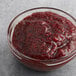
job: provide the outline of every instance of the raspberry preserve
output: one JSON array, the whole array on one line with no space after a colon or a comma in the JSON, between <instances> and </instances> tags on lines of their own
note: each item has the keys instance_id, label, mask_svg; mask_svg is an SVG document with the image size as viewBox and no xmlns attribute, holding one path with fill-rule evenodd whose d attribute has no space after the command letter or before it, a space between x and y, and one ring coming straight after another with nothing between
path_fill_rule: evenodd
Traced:
<instances>
[{"instance_id":1,"label":"raspberry preserve","mask_svg":"<svg viewBox=\"0 0 76 76\"><path fill-rule=\"evenodd\" d=\"M74 58L75 54L76 50L75 52L76 46L75 48L76 42L76 22L74 18L68 14L61 10L53 8L41 7L43 8L38 8L32 9L25 11L24 12L20 14L16 17L14 19L11 23L8 30L9 43L10 43L12 49L12 53L23 63L27 66L40 71L45 71L55 69L60 67L69 61L73 58Z\"/></svg>"}]
</instances>

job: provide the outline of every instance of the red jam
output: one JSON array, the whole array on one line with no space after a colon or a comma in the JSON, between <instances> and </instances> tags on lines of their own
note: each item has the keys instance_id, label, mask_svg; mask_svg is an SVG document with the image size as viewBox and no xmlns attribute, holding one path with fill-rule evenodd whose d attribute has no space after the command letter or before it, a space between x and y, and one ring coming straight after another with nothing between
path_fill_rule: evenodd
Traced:
<instances>
[{"instance_id":1,"label":"red jam","mask_svg":"<svg viewBox=\"0 0 76 76\"><path fill-rule=\"evenodd\" d=\"M26 17L21 21L17 24L14 30L12 41L13 45L17 50L25 55L35 59L44 60L55 59L66 56L71 52L74 50L75 50L75 44L76 42L75 37L76 29L75 25L73 25L71 21L70 21L66 18L54 13L50 12L38 12L34 13Z\"/></svg>"}]
</instances>

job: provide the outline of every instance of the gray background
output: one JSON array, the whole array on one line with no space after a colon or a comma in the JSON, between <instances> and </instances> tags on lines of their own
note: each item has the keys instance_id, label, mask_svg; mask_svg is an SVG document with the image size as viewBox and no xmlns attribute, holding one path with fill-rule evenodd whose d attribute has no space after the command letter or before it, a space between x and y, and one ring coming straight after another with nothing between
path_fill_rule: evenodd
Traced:
<instances>
[{"instance_id":1,"label":"gray background","mask_svg":"<svg viewBox=\"0 0 76 76\"><path fill-rule=\"evenodd\" d=\"M27 68L16 60L12 54L11 55L10 50L8 46L7 37L7 29L11 20L18 14L23 11L34 7L48 6L51 7L59 8L65 11L66 11L76 18L76 0L0 0L0 76L76 76L76 60L75 60L76 58L74 59L66 65L63 67L59 69L49 72L39 72L31 70Z\"/></svg>"}]
</instances>

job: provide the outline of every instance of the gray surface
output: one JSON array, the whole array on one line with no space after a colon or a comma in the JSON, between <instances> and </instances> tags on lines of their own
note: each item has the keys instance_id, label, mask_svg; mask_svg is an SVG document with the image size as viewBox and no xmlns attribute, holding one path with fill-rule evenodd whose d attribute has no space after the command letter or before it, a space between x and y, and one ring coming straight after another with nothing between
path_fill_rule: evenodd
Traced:
<instances>
[{"instance_id":1,"label":"gray surface","mask_svg":"<svg viewBox=\"0 0 76 76\"><path fill-rule=\"evenodd\" d=\"M58 8L63 9L63 10L68 12L75 17L76 17L76 0L0 0L0 76L76 76L76 60L75 60L76 58L74 59L66 65L63 67L54 71L48 72L37 72L29 69L25 67L14 58L14 57L10 52L10 50L8 46L7 39L7 29L11 20L18 14L23 11L30 8L34 7L47 6L54 7Z\"/></svg>"}]
</instances>

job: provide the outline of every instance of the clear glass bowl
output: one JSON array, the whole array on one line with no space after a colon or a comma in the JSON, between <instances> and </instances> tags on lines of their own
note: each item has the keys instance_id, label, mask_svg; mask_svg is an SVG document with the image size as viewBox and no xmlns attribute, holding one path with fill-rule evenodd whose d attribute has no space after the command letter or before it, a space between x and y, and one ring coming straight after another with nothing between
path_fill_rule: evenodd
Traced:
<instances>
[{"instance_id":1,"label":"clear glass bowl","mask_svg":"<svg viewBox=\"0 0 76 76\"><path fill-rule=\"evenodd\" d=\"M47 7L38 7L40 8L35 8L27 10L21 13L14 18L11 22L8 28L8 32L7 35L10 48L11 46L11 51L16 58L20 60L20 62L21 62L26 65L26 66L39 71L47 71L51 70L56 69L62 66L71 60L76 56L76 50L73 50L72 53L69 54L69 55L62 58L57 59L45 60L40 60L29 57L21 53L15 48L14 47L12 44L12 36L16 25L27 16L33 13L37 12L41 12L50 11L58 14L65 17L71 21L75 26L76 24L76 19L69 14L59 9Z\"/></svg>"}]
</instances>

